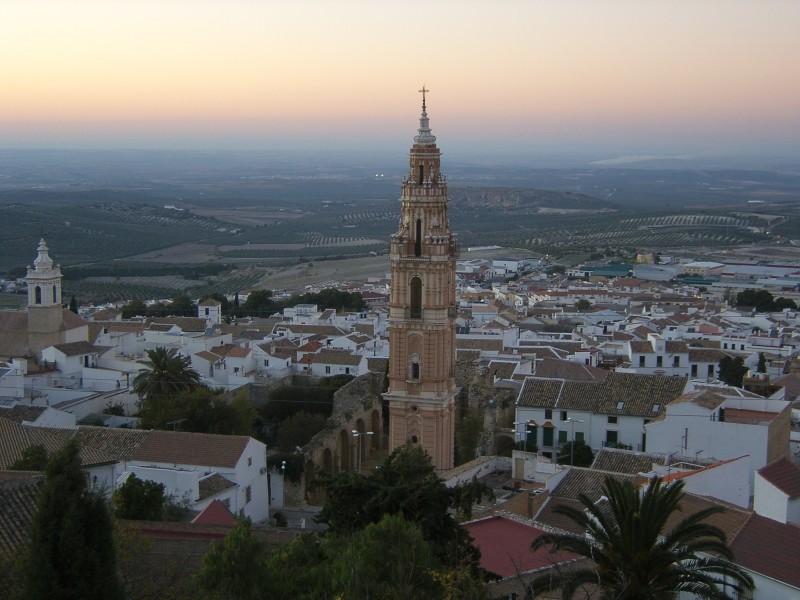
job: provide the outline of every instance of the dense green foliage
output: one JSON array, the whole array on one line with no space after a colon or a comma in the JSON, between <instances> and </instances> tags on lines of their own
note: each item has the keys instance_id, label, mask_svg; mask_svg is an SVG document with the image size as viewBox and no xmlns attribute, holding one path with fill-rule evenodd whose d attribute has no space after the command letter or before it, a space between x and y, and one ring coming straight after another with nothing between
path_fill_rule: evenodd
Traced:
<instances>
[{"instance_id":1,"label":"dense green foliage","mask_svg":"<svg viewBox=\"0 0 800 600\"><path fill-rule=\"evenodd\" d=\"M327 421L327 417L322 414L314 414L304 411L293 414L280 423L278 430L276 444L279 450L286 452L290 452L296 447L303 447L319 432L323 429Z\"/></svg>"},{"instance_id":2,"label":"dense green foliage","mask_svg":"<svg viewBox=\"0 0 800 600\"><path fill-rule=\"evenodd\" d=\"M35 444L22 450L21 457L12 463L9 467L10 470L35 471L43 471L47 465L48 459L48 454L46 448L40 444Z\"/></svg>"},{"instance_id":3,"label":"dense green foliage","mask_svg":"<svg viewBox=\"0 0 800 600\"><path fill-rule=\"evenodd\" d=\"M333 395L341 387L353 379L352 375L337 375L321 379L312 386L306 386L294 385L275 388L270 394L268 403L258 411L266 422L279 422L298 412L306 412L323 415L327 417L331 416L333 405Z\"/></svg>"},{"instance_id":4,"label":"dense green foliage","mask_svg":"<svg viewBox=\"0 0 800 600\"><path fill-rule=\"evenodd\" d=\"M730 561L733 557L721 529L706 522L709 517L724 510L720 507L712 507L686 516L679 522L668 528L668 522L674 513L680 510L684 484L680 480L664 486L660 478L652 479L643 493L631 482L607 478L603 487L603 494L608 500L607 506L599 506L584 495L579 496L583 509L562 505L553 510L571 520L587 535L546 533L535 540L532 549L550 546L552 551L569 551L592 560L594 565L544 575L534 581L533 587L536 592L546 589L561 589L564 598L571 598L585 587L599 586L602 599L639 600L675 598L678 592L687 592L706 599L727 599L730 592L752 587L752 578Z\"/></svg>"},{"instance_id":5,"label":"dense green foliage","mask_svg":"<svg viewBox=\"0 0 800 600\"><path fill-rule=\"evenodd\" d=\"M62 449L53 454L45 470L45 482L31 532L27 565L27 597L32 600L111 600L125 596L117 573L112 521L106 502L98 492L88 489L85 475L81 470L78 442L70 440Z\"/></svg>"},{"instance_id":6,"label":"dense green foliage","mask_svg":"<svg viewBox=\"0 0 800 600\"><path fill-rule=\"evenodd\" d=\"M777 312L787 308L793 310L797 310L797 305L793 300L781 297L775 299L773 295L768 291L764 289L747 289L737 294L735 303L739 306L749 306L755 308L756 312Z\"/></svg>"},{"instance_id":7,"label":"dense green foliage","mask_svg":"<svg viewBox=\"0 0 800 600\"><path fill-rule=\"evenodd\" d=\"M434 553L441 562L452 567L467 566L477 571L479 554L451 512L465 496L462 486L475 488L471 497L477 501L484 496L492 497L491 489L476 481L448 488L436 473L428 455L422 448L410 444L394 450L379 468L368 474L346 473L319 476L317 483L326 489L326 501L317 521L327 524L332 533L349 536L373 523L378 523L384 515L399 514L418 525L425 539L429 542Z\"/></svg>"},{"instance_id":8,"label":"dense green foliage","mask_svg":"<svg viewBox=\"0 0 800 600\"><path fill-rule=\"evenodd\" d=\"M483 427L482 421L477 411L470 411L456 424L455 439L455 463L458 465L468 462L475 458Z\"/></svg>"},{"instance_id":9,"label":"dense green foliage","mask_svg":"<svg viewBox=\"0 0 800 600\"><path fill-rule=\"evenodd\" d=\"M256 414L249 400L243 395L238 395L230 402L211 389L198 387L169 396L159 396L147 398L140 403L140 427L147 429L178 430L200 433L208 433L232 435L252 435Z\"/></svg>"},{"instance_id":10,"label":"dense green foliage","mask_svg":"<svg viewBox=\"0 0 800 600\"><path fill-rule=\"evenodd\" d=\"M725 356L719 361L718 375L720 380L729 385L741 388L744 376L749 369L744 365L744 361L742 357Z\"/></svg>"},{"instance_id":11,"label":"dense green foliage","mask_svg":"<svg viewBox=\"0 0 800 600\"><path fill-rule=\"evenodd\" d=\"M594 459L594 454L591 449L582 439L574 442L565 442L560 446L558 458L558 463L561 464L582 467L590 467Z\"/></svg>"},{"instance_id":12,"label":"dense green foliage","mask_svg":"<svg viewBox=\"0 0 800 600\"><path fill-rule=\"evenodd\" d=\"M113 498L115 509L115 516L121 519L158 521L163 519L163 515L165 503L165 488L163 484L147 480L142 480L131 474L126 481L115 490Z\"/></svg>"},{"instance_id":13,"label":"dense green foliage","mask_svg":"<svg viewBox=\"0 0 800 600\"><path fill-rule=\"evenodd\" d=\"M379 598L383 600L408 600L438 598L483 600L484 579L478 565L478 554L465 530L459 527L450 509L467 516L473 503L480 500L487 490L475 482L450 490L436 475L426 453L417 447L406 446L396 451L371 475L342 474L331 476L324 482L328 493L321 520L331 526L324 534L305 534L269 553L245 520L221 543L215 543L197 580L206 600L269 598L275 600L360 600L366 598Z\"/></svg>"}]
</instances>

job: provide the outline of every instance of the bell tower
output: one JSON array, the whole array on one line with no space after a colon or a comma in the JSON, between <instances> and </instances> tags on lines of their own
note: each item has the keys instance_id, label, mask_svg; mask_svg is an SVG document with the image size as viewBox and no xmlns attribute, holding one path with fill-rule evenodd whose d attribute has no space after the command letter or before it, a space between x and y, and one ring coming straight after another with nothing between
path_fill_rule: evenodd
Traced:
<instances>
[{"instance_id":1,"label":"bell tower","mask_svg":"<svg viewBox=\"0 0 800 600\"><path fill-rule=\"evenodd\" d=\"M430 454L437 470L451 469L454 463L455 397L459 390L455 385L455 276L457 252L456 235L451 233L447 215L448 195L446 181L440 170L440 152L430 128L426 105L427 88L423 87L420 125L409 155L409 170L402 183L400 228L390 239L391 285L389 323L389 387L384 396L389 401L390 421L390 447L395 448L409 442L420 445Z\"/></svg>"},{"instance_id":2,"label":"bell tower","mask_svg":"<svg viewBox=\"0 0 800 600\"><path fill-rule=\"evenodd\" d=\"M61 293L61 285L62 275L59 266L54 264L49 255L49 251L43 237L38 245L38 255L34 262L33 268L28 267L26 279L28 290L28 302L27 306L29 347L37 352L50 345L61 343L63 316L63 311Z\"/></svg>"}]
</instances>

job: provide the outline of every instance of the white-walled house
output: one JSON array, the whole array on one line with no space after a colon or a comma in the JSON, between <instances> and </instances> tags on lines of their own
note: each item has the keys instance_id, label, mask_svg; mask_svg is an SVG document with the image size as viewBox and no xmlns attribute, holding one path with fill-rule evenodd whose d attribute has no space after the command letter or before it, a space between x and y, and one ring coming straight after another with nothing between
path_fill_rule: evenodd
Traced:
<instances>
[{"instance_id":1,"label":"white-walled house","mask_svg":"<svg viewBox=\"0 0 800 600\"><path fill-rule=\"evenodd\" d=\"M645 433L644 425L664 412L666 405L684 392L687 382L686 378L611 372L604 380L580 381L534 377L527 377L517 398L515 423L527 423L529 432L527 442L532 448L534 444L547 456L554 456L560 445L573 439L584 442L595 450L607 445L626 444L639 451L652 451L649 440ZM525 440L525 425L517 425L517 441Z\"/></svg>"},{"instance_id":2,"label":"white-walled house","mask_svg":"<svg viewBox=\"0 0 800 600\"><path fill-rule=\"evenodd\" d=\"M758 514L782 523L793 523L800 526L800 468L783 455L756 471L755 486L754 509Z\"/></svg>"},{"instance_id":3,"label":"white-walled house","mask_svg":"<svg viewBox=\"0 0 800 600\"><path fill-rule=\"evenodd\" d=\"M649 450L666 454L677 454L687 457L701 456L707 460L724 460L748 454L751 458L751 468L756 470L779 457L788 455L791 407L790 402L756 397L743 397L719 388L701 388L686 393L668 405L664 414L645 425Z\"/></svg>"},{"instance_id":4,"label":"white-walled house","mask_svg":"<svg viewBox=\"0 0 800 600\"><path fill-rule=\"evenodd\" d=\"M368 372L368 365L366 356L357 354L353 354L347 351L323 348L315 355L307 355L314 358L310 364L309 373L314 376L325 377L337 375L348 375L359 376Z\"/></svg>"},{"instance_id":5,"label":"white-walled house","mask_svg":"<svg viewBox=\"0 0 800 600\"><path fill-rule=\"evenodd\" d=\"M141 473L148 469L164 478L171 478L175 486L185 486L176 490L176 495L189 494L189 500L194 504L200 500L200 483L203 477L216 473L235 484L237 489L226 496L230 501L229 511L247 517L256 522L264 520L268 517L269 509L267 494L266 459L266 448L264 444L247 436L233 436L153 430L139 445L126 463L126 470L137 470ZM212 501L215 497L207 497L202 500Z\"/></svg>"}]
</instances>

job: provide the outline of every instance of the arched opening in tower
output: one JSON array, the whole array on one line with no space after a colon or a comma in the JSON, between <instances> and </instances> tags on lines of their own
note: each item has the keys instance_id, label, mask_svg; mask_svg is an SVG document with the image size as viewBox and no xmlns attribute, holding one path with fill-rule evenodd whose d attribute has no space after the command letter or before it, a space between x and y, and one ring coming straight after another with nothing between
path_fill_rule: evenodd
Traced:
<instances>
[{"instance_id":1,"label":"arched opening in tower","mask_svg":"<svg viewBox=\"0 0 800 600\"><path fill-rule=\"evenodd\" d=\"M419 165L419 169L418 184L421 185L423 184L424 176L424 169L423 165Z\"/></svg>"},{"instance_id":2,"label":"arched opening in tower","mask_svg":"<svg viewBox=\"0 0 800 600\"><path fill-rule=\"evenodd\" d=\"M418 319L422 318L422 280L418 277L413 277L410 282L410 318Z\"/></svg>"},{"instance_id":3,"label":"arched opening in tower","mask_svg":"<svg viewBox=\"0 0 800 600\"><path fill-rule=\"evenodd\" d=\"M417 219L415 226L415 254L416 258L421 256L422 237L422 224L420 219Z\"/></svg>"},{"instance_id":4,"label":"arched opening in tower","mask_svg":"<svg viewBox=\"0 0 800 600\"><path fill-rule=\"evenodd\" d=\"M42 291L40 286L36 286L35 289L35 304L42 304Z\"/></svg>"}]
</instances>

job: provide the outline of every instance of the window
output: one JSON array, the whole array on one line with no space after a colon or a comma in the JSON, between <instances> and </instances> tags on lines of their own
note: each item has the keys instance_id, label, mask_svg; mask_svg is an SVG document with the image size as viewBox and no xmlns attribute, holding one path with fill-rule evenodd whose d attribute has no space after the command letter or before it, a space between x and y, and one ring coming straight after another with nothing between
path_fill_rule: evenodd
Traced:
<instances>
[{"instance_id":1,"label":"window","mask_svg":"<svg viewBox=\"0 0 800 600\"><path fill-rule=\"evenodd\" d=\"M645 367L645 357L644 355L640 355L639 358L639 367Z\"/></svg>"},{"instance_id":2,"label":"window","mask_svg":"<svg viewBox=\"0 0 800 600\"><path fill-rule=\"evenodd\" d=\"M616 406L617 410L623 410L624 406L624 401L618 401Z\"/></svg>"},{"instance_id":3,"label":"window","mask_svg":"<svg viewBox=\"0 0 800 600\"><path fill-rule=\"evenodd\" d=\"M418 319L422 317L422 280L418 277L413 277L410 282L410 318Z\"/></svg>"},{"instance_id":4,"label":"window","mask_svg":"<svg viewBox=\"0 0 800 600\"><path fill-rule=\"evenodd\" d=\"M554 429L551 427L545 427L543 430L543 446L552 447L554 438Z\"/></svg>"},{"instance_id":5,"label":"window","mask_svg":"<svg viewBox=\"0 0 800 600\"><path fill-rule=\"evenodd\" d=\"M351 368L347 367L345 369L345 374L350 374L350 369Z\"/></svg>"},{"instance_id":6,"label":"window","mask_svg":"<svg viewBox=\"0 0 800 600\"><path fill-rule=\"evenodd\" d=\"M545 419L549 420L552 419L552 415L553 411L550 409L545 409Z\"/></svg>"},{"instance_id":7,"label":"window","mask_svg":"<svg viewBox=\"0 0 800 600\"><path fill-rule=\"evenodd\" d=\"M41 304L42 302L42 294L41 287L36 285L35 290L35 304Z\"/></svg>"},{"instance_id":8,"label":"window","mask_svg":"<svg viewBox=\"0 0 800 600\"><path fill-rule=\"evenodd\" d=\"M331 368L330 366L326 366L325 368L325 372L326 374L330 374L331 372Z\"/></svg>"},{"instance_id":9,"label":"window","mask_svg":"<svg viewBox=\"0 0 800 600\"><path fill-rule=\"evenodd\" d=\"M608 424L617 424L618 422L618 418L615 416L608 416L607 420Z\"/></svg>"},{"instance_id":10,"label":"window","mask_svg":"<svg viewBox=\"0 0 800 600\"><path fill-rule=\"evenodd\" d=\"M575 434L575 441L576 443L581 442L585 442L585 436L584 432L576 431Z\"/></svg>"},{"instance_id":11,"label":"window","mask_svg":"<svg viewBox=\"0 0 800 600\"><path fill-rule=\"evenodd\" d=\"M414 252L416 257L421 257L422 239L422 225L421 220L418 219L416 222L415 231L415 250ZM420 171L422 168L420 166Z\"/></svg>"},{"instance_id":12,"label":"window","mask_svg":"<svg viewBox=\"0 0 800 600\"><path fill-rule=\"evenodd\" d=\"M659 356L656 357L656 366L659 368L663 366L663 357L659 355Z\"/></svg>"},{"instance_id":13,"label":"window","mask_svg":"<svg viewBox=\"0 0 800 600\"><path fill-rule=\"evenodd\" d=\"M252 466L252 457L248 457L248 458L247 462L248 466Z\"/></svg>"},{"instance_id":14,"label":"window","mask_svg":"<svg viewBox=\"0 0 800 600\"><path fill-rule=\"evenodd\" d=\"M653 405L652 411L655 413L659 412L660 408L660 404L657 403Z\"/></svg>"},{"instance_id":15,"label":"window","mask_svg":"<svg viewBox=\"0 0 800 600\"><path fill-rule=\"evenodd\" d=\"M565 421L568 419L568 415L567 411L561 411L560 416L561 421Z\"/></svg>"},{"instance_id":16,"label":"window","mask_svg":"<svg viewBox=\"0 0 800 600\"><path fill-rule=\"evenodd\" d=\"M264 361L264 366L269 366L269 361L270 360L266 359Z\"/></svg>"},{"instance_id":17,"label":"window","mask_svg":"<svg viewBox=\"0 0 800 600\"><path fill-rule=\"evenodd\" d=\"M606 430L606 445L610 445L618 443L618 432L615 430Z\"/></svg>"},{"instance_id":18,"label":"window","mask_svg":"<svg viewBox=\"0 0 800 600\"><path fill-rule=\"evenodd\" d=\"M712 364L713 365L708 365L707 373L707 377L709 378L713 378L714 376L714 365Z\"/></svg>"},{"instance_id":19,"label":"window","mask_svg":"<svg viewBox=\"0 0 800 600\"><path fill-rule=\"evenodd\" d=\"M560 430L558 433L558 442L559 444L563 444L568 442L567 431L565 430Z\"/></svg>"},{"instance_id":20,"label":"window","mask_svg":"<svg viewBox=\"0 0 800 600\"><path fill-rule=\"evenodd\" d=\"M245 503L247 503L251 502L252 498L252 489L250 485L249 485L245 487Z\"/></svg>"},{"instance_id":21,"label":"window","mask_svg":"<svg viewBox=\"0 0 800 600\"><path fill-rule=\"evenodd\" d=\"M697 365L696 364L692 364L694 365L691 365L691 376L693 377L697 377L698 369Z\"/></svg>"},{"instance_id":22,"label":"window","mask_svg":"<svg viewBox=\"0 0 800 600\"><path fill-rule=\"evenodd\" d=\"M414 444L418 443L418 437L415 435L414 434L411 438L411 442Z\"/></svg>"}]
</instances>

